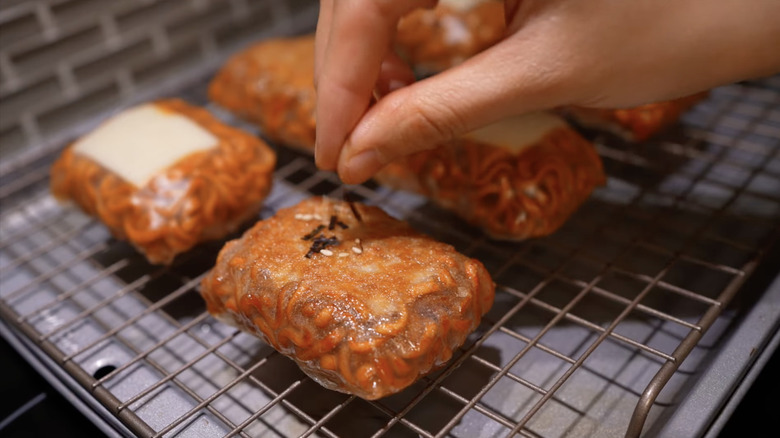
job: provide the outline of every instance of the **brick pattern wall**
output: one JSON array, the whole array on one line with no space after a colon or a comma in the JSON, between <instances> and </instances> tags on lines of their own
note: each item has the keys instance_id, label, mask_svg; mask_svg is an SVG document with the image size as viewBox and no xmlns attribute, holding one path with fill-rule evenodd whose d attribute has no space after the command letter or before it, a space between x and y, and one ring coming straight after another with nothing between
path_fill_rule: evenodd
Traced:
<instances>
[{"instance_id":1,"label":"brick pattern wall","mask_svg":"<svg viewBox=\"0 0 780 438\"><path fill-rule=\"evenodd\" d=\"M46 147L78 131L77 126L124 105L155 95L187 79L213 71L232 53L251 42L267 36L299 33L314 29L318 2L314 0L0 0L0 159L5 162L25 152Z\"/></svg>"}]
</instances>

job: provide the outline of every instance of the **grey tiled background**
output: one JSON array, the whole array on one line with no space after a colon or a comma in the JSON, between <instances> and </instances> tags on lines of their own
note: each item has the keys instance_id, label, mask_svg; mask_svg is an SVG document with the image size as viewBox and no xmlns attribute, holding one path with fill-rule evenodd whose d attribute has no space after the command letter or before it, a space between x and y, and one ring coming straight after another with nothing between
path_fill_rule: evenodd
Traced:
<instances>
[{"instance_id":1,"label":"grey tiled background","mask_svg":"<svg viewBox=\"0 0 780 438\"><path fill-rule=\"evenodd\" d=\"M0 153L5 165L11 159L39 149L46 149L79 131L79 126L125 104L153 96L179 83L214 70L232 53L249 43L265 36L299 33L313 28L318 1L314 0L0 0Z\"/></svg>"}]
</instances>

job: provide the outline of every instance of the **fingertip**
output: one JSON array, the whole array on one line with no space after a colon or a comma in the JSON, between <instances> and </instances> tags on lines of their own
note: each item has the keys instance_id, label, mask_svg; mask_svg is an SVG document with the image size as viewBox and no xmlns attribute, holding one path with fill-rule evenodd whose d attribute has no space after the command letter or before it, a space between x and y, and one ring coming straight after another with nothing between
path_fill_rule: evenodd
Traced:
<instances>
[{"instance_id":1,"label":"fingertip","mask_svg":"<svg viewBox=\"0 0 780 438\"><path fill-rule=\"evenodd\" d=\"M345 157L339 162L338 172L340 177L345 184L359 184L366 181L382 168L384 165L379 155L375 149L369 149L357 153L357 154Z\"/></svg>"},{"instance_id":2,"label":"fingertip","mask_svg":"<svg viewBox=\"0 0 780 438\"><path fill-rule=\"evenodd\" d=\"M325 160L323 157L326 154L322 153L322 148L315 147L314 153L315 163L316 167L322 170L331 171L336 170L336 165L330 161Z\"/></svg>"},{"instance_id":3,"label":"fingertip","mask_svg":"<svg viewBox=\"0 0 780 438\"><path fill-rule=\"evenodd\" d=\"M314 159L316 167L322 170L326 170L330 171L335 170L337 158L333 158L328 152L326 148L330 146L319 140L319 139L325 137L317 134L315 138L314 153Z\"/></svg>"}]
</instances>

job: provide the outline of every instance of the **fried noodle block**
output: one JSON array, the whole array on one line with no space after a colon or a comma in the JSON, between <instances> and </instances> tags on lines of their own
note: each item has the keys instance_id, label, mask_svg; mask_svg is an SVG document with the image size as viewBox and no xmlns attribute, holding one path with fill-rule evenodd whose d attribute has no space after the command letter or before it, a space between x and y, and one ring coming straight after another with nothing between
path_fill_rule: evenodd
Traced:
<instances>
[{"instance_id":1,"label":"fried noodle block","mask_svg":"<svg viewBox=\"0 0 780 438\"><path fill-rule=\"evenodd\" d=\"M315 113L316 95L313 82L314 35L306 35L301 37L285 39L270 39L259 43L233 56L220 70L209 85L209 98L226 109L259 126L269 139L306 151L313 151L315 134Z\"/></svg>"},{"instance_id":2,"label":"fried noodle block","mask_svg":"<svg viewBox=\"0 0 780 438\"><path fill-rule=\"evenodd\" d=\"M168 115L182 116L204 130L216 140L215 146L188 154L156 172L144 183L137 185L78 151L78 141L67 147L51 169L50 189L57 199L73 201L87 213L101 220L117 238L129 241L154 264L170 264L176 255L189 249L201 241L220 238L233 231L242 223L258 212L271 187L272 175L276 160L274 152L263 142L250 134L223 124L205 110L176 99L159 101L129 110L156 111L164 118ZM143 132L146 126L141 126L129 134L129 148L142 147L140 143L157 134L153 132ZM174 139L165 136L163 147L172 146ZM155 166L154 159L143 161L140 167ZM100 144L99 148L111 150L116 144ZM122 141L114 136L113 141Z\"/></svg>"},{"instance_id":3,"label":"fried noodle block","mask_svg":"<svg viewBox=\"0 0 780 438\"><path fill-rule=\"evenodd\" d=\"M439 205L454 212L469 222L480 227L491 236L498 239L518 240L550 234L560 227L566 220L589 196L593 189L605 182L602 164L592 145L558 117L548 113L535 113L506 120L479 130L429 151L420 152L386 166L375 178L381 183L399 189L417 192L426 196Z\"/></svg>"},{"instance_id":4,"label":"fried noodle block","mask_svg":"<svg viewBox=\"0 0 780 438\"><path fill-rule=\"evenodd\" d=\"M376 399L400 391L431 370L445 363L478 325L481 317L492 306L495 286L481 262L462 255L449 245L438 242L415 231L406 223L392 218L379 208L351 203L360 219L352 211L349 203L323 198L310 198L293 207L281 210L273 217L258 223L241 238L228 243L220 253L215 267L202 282L201 292L211 313L220 320L259 337L296 362L305 373L327 388L356 395L365 399Z\"/></svg>"},{"instance_id":5,"label":"fried noodle block","mask_svg":"<svg viewBox=\"0 0 780 438\"><path fill-rule=\"evenodd\" d=\"M684 112L708 96L708 92L705 92L669 101L657 102L626 109L603 109L576 107L568 107L561 109L561 113L573 120L574 123L583 127L612 133L628 141L643 141L648 139L674 124Z\"/></svg>"},{"instance_id":6,"label":"fried noodle block","mask_svg":"<svg viewBox=\"0 0 780 438\"><path fill-rule=\"evenodd\" d=\"M400 55L404 58L419 72L425 74L437 73L461 63L465 60L495 44L503 38L505 30L504 2L493 0L441 0L434 9L418 9L405 16L399 23L397 30L396 47Z\"/></svg>"}]
</instances>

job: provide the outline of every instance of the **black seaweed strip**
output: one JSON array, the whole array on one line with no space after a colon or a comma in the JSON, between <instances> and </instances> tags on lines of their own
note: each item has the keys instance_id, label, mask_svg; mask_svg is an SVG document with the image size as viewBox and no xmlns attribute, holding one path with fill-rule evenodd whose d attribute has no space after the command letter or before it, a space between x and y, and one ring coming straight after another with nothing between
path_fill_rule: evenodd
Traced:
<instances>
[{"instance_id":1,"label":"black seaweed strip","mask_svg":"<svg viewBox=\"0 0 780 438\"><path fill-rule=\"evenodd\" d=\"M302 240L310 240L313 238L326 227L322 224L316 227L316 228L306 235L302 237Z\"/></svg>"}]
</instances>

